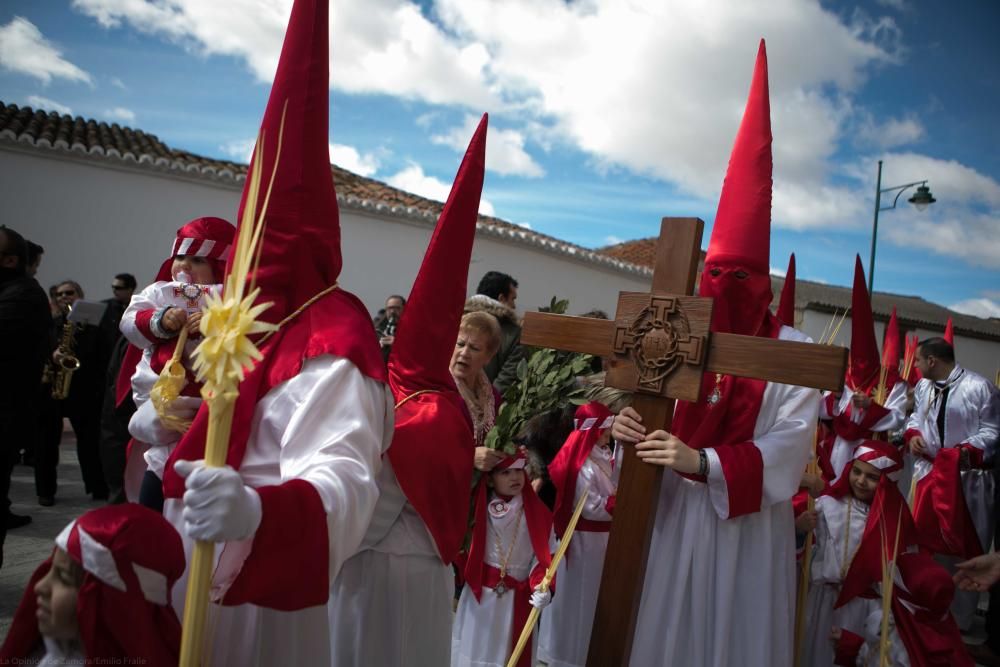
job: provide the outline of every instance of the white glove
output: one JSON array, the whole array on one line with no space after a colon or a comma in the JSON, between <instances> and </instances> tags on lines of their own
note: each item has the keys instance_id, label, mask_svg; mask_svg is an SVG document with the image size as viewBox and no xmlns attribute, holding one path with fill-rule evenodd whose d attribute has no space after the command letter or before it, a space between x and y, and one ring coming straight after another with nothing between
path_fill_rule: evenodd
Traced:
<instances>
[{"instance_id":1,"label":"white glove","mask_svg":"<svg viewBox=\"0 0 1000 667\"><path fill-rule=\"evenodd\" d=\"M175 465L175 470L185 481L187 489L183 497L184 508L183 512L184 530L191 539L216 542L243 540L252 537L261 522L262 508L259 493L245 485L239 473L229 466L207 468L203 460L193 461L179 460Z\"/></svg>"},{"instance_id":2,"label":"white glove","mask_svg":"<svg viewBox=\"0 0 1000 667\"><path fill-rule=\"evenodd\" d=\"M537 609L542 610L550 604L552 600L552 593L548 590L541 590L540 588L536 588L531 595L530 600L530 604Z\"/></svg>"},{"instance_id":3,"label":"white glove","mask_svg":"<svg viewBox=\"0 0 1000 667\"><path fill-rule=\"evenodd\" d=\"M179 432L166 428L158 415L152 401L146 400L133 415L129 423L128 428L130 435L140 441L156 446L170 445L179 441L182 436ZM189 421L193 419L202 403L202 398L182 396L171 402L169 413L182 419Z\"/></svg>"}]
</instances>

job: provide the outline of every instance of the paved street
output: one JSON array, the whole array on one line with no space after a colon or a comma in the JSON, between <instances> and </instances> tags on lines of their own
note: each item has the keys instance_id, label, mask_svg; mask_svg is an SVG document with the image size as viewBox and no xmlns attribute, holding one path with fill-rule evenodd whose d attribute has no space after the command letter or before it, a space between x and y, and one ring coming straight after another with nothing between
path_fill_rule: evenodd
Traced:
<instances>
[{"instance_id":1,"label":"paved street","mask_svg":"<svg viewBox=\"0 0 1000 667\"><path fill-rule=\"evenodd\" d=\"M102 502L91 500L85 493L75 450L75 439L71 430L64 434L60 455L60 462L58 470L58 489L55 506L44 507L37 505L32 468L20 464L14 468L11 487L12 512L20 515L27 514L33 518L32 523L22 528L8 532L4 548L4 563L0 571L0 637L5 637L15 611L32 572L51 553L56 535L74 518L88 510L101 506Z\"/></svg>"}]
</instances>

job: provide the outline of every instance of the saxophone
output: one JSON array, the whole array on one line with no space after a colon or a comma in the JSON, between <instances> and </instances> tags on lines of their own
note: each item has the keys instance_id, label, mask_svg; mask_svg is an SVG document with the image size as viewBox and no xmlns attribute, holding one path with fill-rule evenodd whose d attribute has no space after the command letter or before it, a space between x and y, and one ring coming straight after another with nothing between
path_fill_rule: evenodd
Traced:
<instances>
[{"instance_id":1,"label":"saxophone","mask_svg":"<svg viewBox=\"0 0 1000 667\"><path fill-rule=\"evenodd\" d=\"M58 348L61 357L59 361L53 361L51 368L51 397L56 400L63 400L68 396L73 374L80 366L80 361L74 354L76 325L69 320L70 308L66 308L65 319Z\"/></svg>"}]
</instances>

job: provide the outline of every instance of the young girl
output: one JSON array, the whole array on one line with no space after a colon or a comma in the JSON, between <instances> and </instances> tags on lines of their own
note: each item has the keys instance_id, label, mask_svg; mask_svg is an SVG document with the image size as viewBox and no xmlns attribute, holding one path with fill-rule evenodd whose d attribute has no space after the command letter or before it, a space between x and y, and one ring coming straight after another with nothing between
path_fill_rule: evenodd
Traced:
<instances>
[{"instance_id":1,"label":"young girl","mask_svg":"<svg viewBox=\"0 0 1000 667\"><path fill-rule=\"evenodd\" d=\"M897 556L889 632L888 656L891 667L909 667L913 665L951 667L972 667L974 662L967 652L958 627L949 609L955 594L955 585L949 572L928 553L906 552ZM874 606L866 622L864 635L859 637L847 632L835 631L840 637L837 664L863 667L877 664L879 659L882 618L882 608L879 604Z\"/></svg>"},{"instance_id":2,"label":"young girl","mask_svg":"<svg viewBox=\"0 0 1000 667\"><path fill-rule=\"evenodd\" d=\"M466 583L459 601L452 634L452 667L505 667L532 607L543 608L551 602L551 592L537 589L549 564L552 539L552 515L536 496L525 474L526 456L523 451L500 461L491 472L482 476L476 491L475 515L472 541L464 572ZM536 664L533 638L530 648L524 649L518 667L527 667Z\"/></svg>"},{"instance_id":3,"label":"young girl","mask_svg":"<svg viewBox=\"0 0 1000 667\"><path fill-rule=\"evenodd\" d=\"M136 410L129 424L129 431L134 440L131 446L128 469L134 474L138 454L144 449L145 469L138 495L139 503L162 512L162 485L163 469L170 453L183 434L201 404L200 387L190 370L190 357L199 342L202 303L207 292L221 293L225 265L236 229L221 218L205 217L193 220L178 230L171 257L162 265L155 282L134 295L121 320L120 329L132 345L142 350L142 356L130 378ZM185 385L179 397L172 402L168 412L161 414L150 399L150 393L161 372L174 353L178 336L184 327L189 335L180 361L187 371ZM135 499L135 489L129 496Z\"/></svg>"},{"instance_id":4,"label":"young girl","mask_svg":"<svg viewBox=\"0 0 1000 667\"><path fill-rule=\"evenodd\" d=\"M816 502L817 520L814 554L812 558L810 584L806 606L806 629L802 645L802 665L829 667L834 661L834 644L831 640L831 628L838 627L862 636L866 620L876 600L858 597L834 610L841 586L864 534L871 504L880 479L884 475L894 482L903 466L901 453L894 447L882 441L866 440L859 445L837 481Z\"/></svg>"},{"instance_id":5,"label":"young girl","mask_svg":"<svg viewBox=\"0 0 1000 667\"><path fill-rule=\"evenodd\" d=\"M90 511L68 525L57 537L54 552L32 575L0 653L0 664L37 664L46 665L87 664L141 664L155 666L177 665L181 628L170 601L170 589L186 567L180 536L161 515L136 504L119 504Z\"/></svg>"},{"instance_id":6,"label":"young girl","mask_svg":"<svg viewBox=\"0 0 1000 667\"><path fill-rule=\"evenodd\" d=\"M564 559L559 566L560 593L541 621L539 655L551 667L585 666L615 499L618 473L612 451L609 446L613 416L609 409L600 403L592 402L579 407L576 411L573 430L548 468L551 479L557 490L554 512L555 533L561 538L582 494L588 495L582 513Z\"/></svg>"}]
</instances>

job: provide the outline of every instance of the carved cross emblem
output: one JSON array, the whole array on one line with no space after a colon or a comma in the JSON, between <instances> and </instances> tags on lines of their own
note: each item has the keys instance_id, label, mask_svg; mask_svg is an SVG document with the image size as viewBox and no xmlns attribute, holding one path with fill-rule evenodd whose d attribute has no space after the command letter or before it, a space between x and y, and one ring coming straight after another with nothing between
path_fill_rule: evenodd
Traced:
<instances>
[{"instance_id":1,"label":"carved cross emblem","mask_svg":"<svg viewBox=\"0 0 1000 667\"><path fill-rule=\"evenodd\" d=\"M701 367L707 339L706 332L699 335L692 334L691 325L677 297L651 296L648 305L628 324L616 324L615 336L613 347L615 354L627 356L634 364L638 375L636 386L638 392L663 395L666 379L683 363Z\"/></svg>"}]
</instances>

